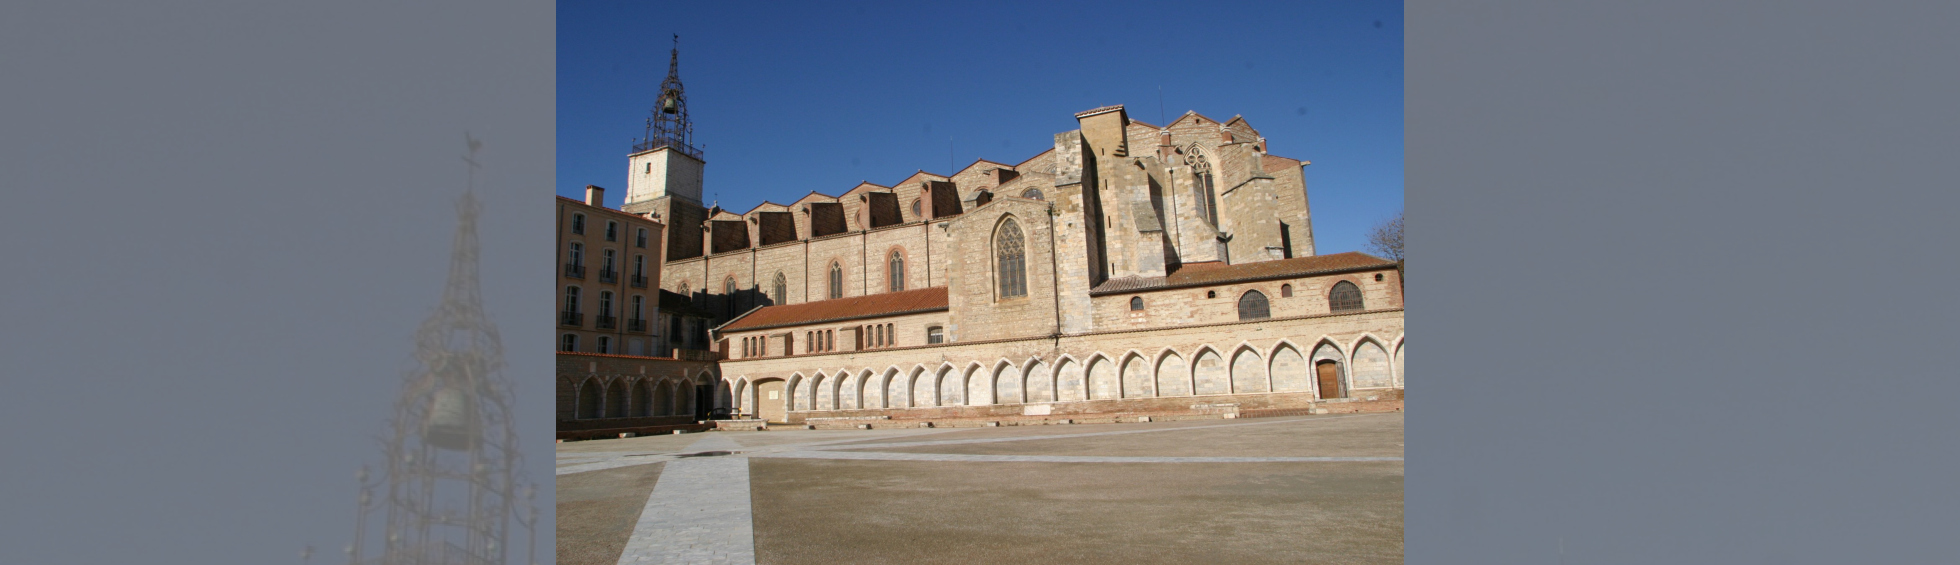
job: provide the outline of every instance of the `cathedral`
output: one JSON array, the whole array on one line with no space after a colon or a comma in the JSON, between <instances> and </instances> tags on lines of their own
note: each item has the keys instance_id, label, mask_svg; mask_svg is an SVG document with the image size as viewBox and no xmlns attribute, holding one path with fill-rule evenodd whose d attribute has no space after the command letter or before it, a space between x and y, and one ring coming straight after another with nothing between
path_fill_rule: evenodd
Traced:
<instances>
[{"instance_id":1,"label":"cathedral","mask_svg":"<svg viewBox=\"0 0 1960 565\"><path fill-rule=\"evenodd\" d=\"M1336 403L1402 399L1403 297L1400 264L1356 252L1316 255L1302 160L1273 154L1266 139L1242 116L1221 121L1190 111L1161 126L1132 119L1120 104L1075 113L1077 129L1053 134L1047 149L1014 164L981 160L945 175L920 171L888 185L865 182L832 195L815 190L790 203L766 202L740 213L702 203L704 156L694 145L679 77L672 65L642 140L631 148L622 214L657 226L659 303L691 316L663 318L661 350L694 343L712 351L712 376L698 379L699 413L716 407L735 418L788 424L827 421L951 421L1025 416L1050 418L1312 408ZM575 390L603 375L561 375L561 414L591 402L611 404L605 393Z\"/></svg>"}]
</instances>

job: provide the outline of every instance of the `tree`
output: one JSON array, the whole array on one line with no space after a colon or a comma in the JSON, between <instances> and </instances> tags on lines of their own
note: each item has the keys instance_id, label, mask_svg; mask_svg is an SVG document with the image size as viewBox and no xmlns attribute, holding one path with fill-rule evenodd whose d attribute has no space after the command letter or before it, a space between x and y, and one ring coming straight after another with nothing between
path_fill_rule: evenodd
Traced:
<instances>
[{"instance_id":1,"label":"tree","mask_svg":"<svg viewBox=\"0 0 1960 565\"><path fill-rule=\"evenodd\" d=\"M1379 224L1370 231L1367 238L1367 245L1369 250L1386 258L1399 262L1404 259L1403 236L1403 230L1404 224L1403 213L1399 211L1394 217Z\"/></svg>"}]
</instances>

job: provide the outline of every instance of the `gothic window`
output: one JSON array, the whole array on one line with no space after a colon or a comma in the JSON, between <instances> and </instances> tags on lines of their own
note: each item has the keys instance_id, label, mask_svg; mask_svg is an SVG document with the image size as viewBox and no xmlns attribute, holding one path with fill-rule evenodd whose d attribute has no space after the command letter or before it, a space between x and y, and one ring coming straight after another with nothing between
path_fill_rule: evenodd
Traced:
<instances>
[{"instance_id":1,"label":"gothic window","mask_svg":"<svg viewBox=\"0 0 1960 565\"><path fill-rule=\"evenodd\" d=\"M606 227L605 236L605 240L610 242L617 240L617 231L618 223L613 221L608 221Z\"/></svg>"},{"instance_id":2,"label":"gothic window","mask_svg":"<svg viewBox=\"0 0 1960 565\"><path fill-rule=\"evenodd\" d=\"M572 233L581 235L584 234L584 224L585 216L582 214L574 214L572 220Z\"/></svg>"},{"instance_id":3,"label":"gothic window","mask_svg":"<svg viewBox=\"0 0 1960 565\"><path fill-rule=\"evenodd\" d=\"M1194 144L1188 149L1184 160L1186 165L1191 167L1193 174L1193 197L1197 204L1197 214L1215 227L1218 223L1216 209L1216 197L1212 169L1200 146Z\"/></svg>"},{"instance_id":4,"label":"gothic window","mask_svg":"<svg viewBox=\"0 0 1960 565\"><path fill-rule=\"evenodd\" d=\"M636 243L636 247L641 248L647 248L648 230L644 228L640 228L637 230Z\"/></svg>"},{"instance_id":5,"label":"gothic window","mask_svg":"<svg viewBox=\"0 0 1960 565\"><path fill-rule=\"evenodd\" d=\"M837 299L842 297L843 285L841 265L833 261L830 266L828 281L828 298L833 299Z\"/></svg>"},{"instance_id":6,"label":"gothic window","mask_svg":"<svg viewBox=\"0 0 1960 565\"><path fill-rule=\"evenodd\" d=\"M1022 197L1037 200L1044 200L1044 194L1038 189L1030 188L1022 194Z\"/></svg>"},{"instance_id":7,"label":"gothic window","mask_svg":"<svg viewBox=\"0 0 1960 565\"><path fill-rule=\"evenodd\" d=\"M1330 309L1334 312L1355 311L1364 309L1362 295L1355 285L1347 281L1343 281L1336 284L1330 292L1329 297Z\"/></svg>"},{"instance_id":8,"label":"gothic window","mask_svg":"<svg viewBox=\"0 0 1960 565\"><path fill-rule=\"evenodd\" d=\"M1139 297L1131 297L1129 305L1131 311L1140 311L1144 309L1144 301Z\"/></svg>"},{"instance_id":9,"label":"gothic window","mask_svg":"<svg viewBox=\"0 0 1960 565\"><path fill-rule=\"evenodd\" d=\"M573 334L564 334L561 336L560 351L565 352L577 352L577 335Z\"/></svg>"},{"instance_id":10,"label":"gothic window","mask_svg":"<svg viewBox=\"0 0 1960 565\"><path fill-rule=\"evenodd\" d=\"M787 287L786 278L782 273L778 272L774 277L772 287L772 293L771 297L774 304L782 304L786 303L786 289Z\"/></svg>"},{"instance_id":11,"label":"gothic window","mask_svg":"<svg viewBox=\"0 0 1960 565\"><path fill-rule=\"evenodd\" d=\"M724 290L724 297L727 307L728 316L733 317L736 313L736 304L735 297L737 290L737 284L734 278L731 277L725 280Z\"/></svg>"},{"instance_id":12,"label":"gothic window","mask_svg":"<svg viewBox=\"0 0 1960 565\"><path fill-rule=\"evenodd\" d=\"M1238 312L1240 320L1247 320L1263 319L1271 317L1267 297L1255 289L1242 295L1238 302Z\"/></svg>"},{"instance_id":13,"label":"gothic window","mask_svg":"<svg viewBox=\"0 0 1960 565\"><path fill-rule=\"evenodd\" d=\"M905 290L904 271L905 267L904 263L904 259L898 251L893 251L890 256L888 273L889 277L889 284L890 292L897 292Z\"/></svg>"},{"instance_id":14,"label":"gothic window","mask_svg":"<svg viewBox=\"0 0 1960 565\"><path fill-rule=\"evenodd\" d=\"M1021 229L1013 219L1009 218L999 226L995 240L996 272L999 283L999 298L1027 296L1025 275L1025 256Z\"/></svg>"}]
</instances>

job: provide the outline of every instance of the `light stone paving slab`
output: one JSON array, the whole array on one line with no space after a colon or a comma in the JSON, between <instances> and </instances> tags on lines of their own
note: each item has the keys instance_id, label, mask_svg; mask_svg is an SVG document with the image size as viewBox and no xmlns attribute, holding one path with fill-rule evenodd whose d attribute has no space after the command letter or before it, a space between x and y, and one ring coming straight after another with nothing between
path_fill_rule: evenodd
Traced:
<instances>
[{"instance_id":1,"label":"light stone paving slab","mask_svg":"<svg viewBox=\"0 0 1960 565\"><path fill-rule=\"evenodd\" d=\"M834 445L824 448L825 450L848 449L877 449L897 447L911 447L1024 441L1105 436L1184 431L1219 428L1317 422L1358 417L1379 416L1385 414L1357 414L1342 416L1331 416L1303 419L1292 419L1261 422L1222 424L1149 429L1063 434L953 440L944 440L841 445Z\"/></svg>"},{"instance_id":2,"label":"light stone paving slab","mask_svg":"<svg viewBox=\"0 0 1960 565\"><path fill-rule=\"evenodd\" d=\"M1063 456L1041 455L982 455L915 453L811 451L789 451L777 453L759 454L754 457L780 458L871 460L981 462L1044 462L1067 463L1253 463L1276 462L1401 462L1403 457L1173 457L1151 456Z\"/></svg>"},{"instance_id":3,"label":"light stone paving slab","mask_svg":"<svg viewBox=\"0 0 1960 565\"><path fill-rule=\"evenodd\" d=\"M620 565L683 564L731 564L753 565L755 560L748 460L730 455L671 459L662 471L619 560ZM710 437L689 445L689 452L732 450L741 446L723 437Z\"/></svg>"},{"instance_id":4,"label":"light stone paving slab","mask_svg":"<svg viewBox=\"0 0 1960 565\"><path fill-rule=\"evenodd\" d=\"M679 453L594 452L561 457L560 463L590 461L558 468L558 475L661 462L667 462L621 555L620 565L692 563L753 565L755 557L748 457L871 460L982 462L1137 463L1376 462L1401 462L1403 457L1209 457L993 455L835 451L903 447L1023 441L1309 422L1374 415L1358 415L1154 429L977 439L851 444L879 438L854 438L747 448L728 435L714 434L693 443ZM683 457L679 455L710 451L742 452L723 456ZM952 429L906 434L919 435L957 431Z\"/></svg>"}]
</instances>

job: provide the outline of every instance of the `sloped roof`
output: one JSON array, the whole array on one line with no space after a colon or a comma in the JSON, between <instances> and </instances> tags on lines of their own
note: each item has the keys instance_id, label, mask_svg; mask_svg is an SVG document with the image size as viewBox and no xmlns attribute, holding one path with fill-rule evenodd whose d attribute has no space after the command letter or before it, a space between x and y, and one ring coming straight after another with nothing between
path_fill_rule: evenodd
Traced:
<instances>
[{"instance_id":1,"label":"sloped roof","mask_svg":"<svg viewBox=\"0 0 1960 565\"><path fill-rule=\"evenodd\" d=\"M1179 270L1164 277L1131 277L1109 280L1091 290L1091 296L1135 291L1168 289L1280 278L1286 278L1395 267L1395 262L1357 252L1344 253L1230 265L1215 261L1184 264Z\"/></svg>"},{"instance_id":2,"label":"sloped roof","mask_svg":"<svg viewBox=\"0 0 1960 565\"><path fill-rule=\"evenodd\" d=\"M784 305L768 306L756 309L721 327L722 332L755 330L858 319L882 317L948 310L947 287L931 287L898 292Z\"/></svg>"}]
</instances>

